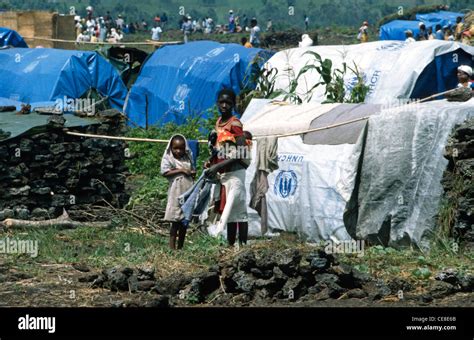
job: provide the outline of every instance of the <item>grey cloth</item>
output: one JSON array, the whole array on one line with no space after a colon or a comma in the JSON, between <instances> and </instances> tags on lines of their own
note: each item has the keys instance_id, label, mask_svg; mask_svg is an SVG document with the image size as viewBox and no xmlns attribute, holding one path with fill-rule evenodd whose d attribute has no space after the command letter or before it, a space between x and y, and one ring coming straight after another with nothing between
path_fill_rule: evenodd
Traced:
<instances>
[{"instance_id":1,"label":"grey cloth","mask_svg":"<svg viewBox=\"0 0 474 340\"><path fill-rule=\"evenodd\" d=\"M201 215L207 207L210 199L211 193L211 188L215 181L212 181L205 177L204 172L194 185L187 191L178 198L179 203L181 207L184 217L184 221L191 222L192 217Z\"/></svg>"},{"instance_id":2,"label":"grey cloth","mask_svg":"<svg viewBox=\"0 0 474 340\"><path fill-rule=\"evenodd\" d=\"M311 145L328 145L351 144L355 144L367 124L367 120L363 120L326 130L311 132L304 134L303 139L303 143ZM324 127L353 120L367 116L378 114L381 109L381 105L377 104L361 104L357 105L351 104L341 104L324 114L318 117L312 121L309 129L323 128Z\"/></svg>"},{"instance_id":3,"label":"grey cloth","mask_svg":"<svg viewBox=\"0 0 474 340\"><path fill-rule=\"evenodd\" d=\"M253 209L256 210L261 218L261 232L263 236L268 231L268 216L266 198L266 194L269 188L267 175L277 169L278 169L278 139L275 137L268 137L266 138L262 138L257 140L256 161L256 170L255 175L250 185L250 190L251 198L249 206Z\"/></svg>"}]
</instances>

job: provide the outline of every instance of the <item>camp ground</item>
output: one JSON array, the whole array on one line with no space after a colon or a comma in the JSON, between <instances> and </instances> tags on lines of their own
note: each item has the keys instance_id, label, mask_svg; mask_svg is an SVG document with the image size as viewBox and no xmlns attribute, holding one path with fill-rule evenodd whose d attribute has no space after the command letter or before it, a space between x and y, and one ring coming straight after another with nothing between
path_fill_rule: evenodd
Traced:
<instances>
[{"instance_id":1,"label":"camp ground","mask_svg":"<svg viewBox=\"0 0 474 340\"><path fill-rule=\"evenodd\" d=\"M299 105L283 105L269 101L255 100L249 106L243 117L243 122L257 139L255 151L261 138L278 136L278 169L268 175L269 189L267 195L269 233L280 231L293 231L313 242L335 239L341 240L368 238L374 242L392 246L406 246L412 244L422 247L429 246L442 193L441 179L448 162L443 156L447 138L454 126L473 115L473 101L461 104L441 101L409 105L388 109L376 104L324 104L310 103ZM256 235L261 234L261 222L257 213L249 208L249 216L252 230ZM255 174L255 161L246 172L248 187Z\"/></svg>"},{"instance_id":2,"label":"camp ground","mask_svg":"<svg viewBox=\"0 0 474 340\"><path fill-rule=\"evenodd\" d=\"M120 307L117 312L78 309L73 335L86 338L94 326L97 337L119 335L133 338L146 329L155 337L167 333L186 336L236 334L297 336L301 327L323 338L330 321L339 323L329 335L381 337L393 329L395 334L423 334L408 330L408 324L428 326L421 314L437 317L441 307L473 307L474 283L474 13L468 0L451 1L451 5L413 5L414 1L400 0L399 8L387 1L322 1L182 0L179 9L176 1L154 0L73 2L69 1L1 0L0 9L0 335L9 326L21 336L38 327L41 314L9 309L5 318L3 307ZM470 317L452 308L448 314L457 318L436 334L454 339L472 336ZM248 307L314 307L293 320ZM418 34L422 23L429 29L443 28L425 41ZM57 318L56 336L64 335L68 313ZM247 307L227 316L224 308L208 314L206 307ZM150 312L125 313L123 307L149 307ZM169 308L182 308L191 314L190 321ZM406 30L411 30L418 41L406 40ZM265 312L274 323L262 322ZM328 314L327 307L344 307ZM385 310L397 315L385 317Z\"/></svg>"},{"instance_id":3,"label":"camp ground","mask_svg":"<svg viewBox=\"0 0 474 340\"><path fill-rule=\"evenodd\" d=\"M398 41L381 41L345 46L319 46L304 48L298 48L280 51L271 58L265 66L269 69L275 69L279 71L275 86L276 90L288 91L291 81L295 79L305 66L314 62L314 57L307 52L317 52L323 59L330 59L334 69L342 69L344 63L353 70L355 63L364 81L370 88L365 103L386 103L419 99L454 88L456 84L456 68L465 63L471 66L474 48L460 43L434 40L419 42L413 45ZM323 85L308 93L312 87L321 81L321 77L316 71L312 70L303 75L299 80L295 92L305 101L324 102L324 89ZM351 89L357 81L357 77L352 71L348 71L345 78L346 88Z\"/></svg>"}]
</instances>

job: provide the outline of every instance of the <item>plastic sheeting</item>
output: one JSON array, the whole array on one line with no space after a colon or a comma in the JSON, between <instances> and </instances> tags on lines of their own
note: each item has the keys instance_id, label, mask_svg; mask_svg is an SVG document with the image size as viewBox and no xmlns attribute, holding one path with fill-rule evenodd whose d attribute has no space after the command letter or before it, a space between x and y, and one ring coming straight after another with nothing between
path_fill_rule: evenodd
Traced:
<instances>
[{"instance_id":1,"label":"plastic sheeting","mask_svg":"<svg viewBox=\"0 0 474 340\"><path fill-rule=\"evenodd\" d=\"M127 93L127 89L114 67L95 52L75 51L41 48L31 49L14 48L0 51L0 97L23 103L31 103L61 100L65 98L76 99L86 94L89 89L95 89L103 96L107 96L111 107L122 110Z\"/></svg>"},{"instance_id":2,"label":"plastic sheeting","mask_svg":"<svg viewBox=\"0 0 474 340\"><path fill-rule=\"evenodd\" d=\"M208 41L199 41L181 45L167 46L159 49L147 60L130 92L125 111L130 119L135 123L143 127L147 125L161 125L171 121L180 124L184 123L187 117L207 116L207 110L214 106L218 91L225 87L233 89L237 94L245 87L254 88L255 84L252 78L253 71L264 63L273 54L260 49L248 49L236 44L224 44ZM258 63L251 65L254 60Z\"/></svg>"},{"instance_id":3,"label":"plastic sheeting","mask_svg":"<svg viewBox=\"0 0 474 340\"><path fill-rule=\"evenodd\" d=\"M352 193L355 182L357 166L360 153L353 144L331 145L308 145L303 143L301 136L278 138L278 157L279 169L268 175L269 189L267 193L268 225L271 231L282 230L296 232L301 236L311 241L328 240L331 236L340 240L350 239L343 222L343 213ZM311 103L298 106L293 105L283 106L270 104L268 100L253 100L242 117L243 127L254 135L278 134L299 131L309 128L312 121L316 118L331 114L331 110L336 110L340 104L324 105ZM249 231L251 235L260 235L260 218L255 210L248 208L249 220ZM255 164L253 160L246 174L247 202L250 202L249 187L255 173ZM252 158L254 159L258 141L254 145Z\"/></svg>"},{"instance_id":4,"label":"plastic sheeting","mask_svg":"<svg viewBox=\"0 0 474 340\"><path fill-rule=\"evenodd\" d=\"M422 21L426 24L431 23L435 25L439 23L442 27L446 25L450 26L455 24L457 17L464 18L464 13L457 12L443 11L434 12L421 14L416 14L416 20Z\"/></svg>"},{"instance_id":5,"label":"plastic sheeting","mask_svg":"<svg viewBox=\"0 0 474 340\"><path fill-rule=\"evenodd\" d=\"M448 162L443 156L445 146L455 124L460 123L470 115L474 115L474 100L465 103L438 101L384 111L379 115L370 117L366 141L359 141L359 148L365 143L364 154L361 167L360 180L357 184L348 211L346 227L350 234L357 239L368 239L373 242L391 246L404 246L415 244L423 248L429 248L429 239L434 229L442 192L441 179Z\"/></svg>"},{"instance_id":6,"label":"plastic sheeting","mask_svg":"<svg viewBox=\"0 0 474 340\"><path fill-rule=\"evenodd\" d=\"M436 219L443 190L441 180L448 162L443 155L447 140L455 125L474 115L474 99L466 103L438 101L383 110L370 116L368 123L355 144L327 145L308 145L303 143L300 136L278 138L279 169L268 176L270 190L267 195L270 231L280 230L293 231L312 241L326 240L330 238L345 239L362 239L395 247L411 245L428 248L430 239L436 226ZM288 121L295 119L291 113L306 107L308 111L313 111L317 121L325 118L329 121L337 118L343 105L320 105L319 111L314 104L280 106L272 104L267 100L253 100L242 118L245 129L260 134L290 132L284 128L285 117L280 113L288 111ZM254 235L260 235L260 219L256 211L248 208L250 233ZM248 189L255 172L255 165L253 161L247 171L246 184ZM357 111L366 105L347 105L348 110ZM308 114L301 119L308 125L310 120ZM377 107L367 105L367 113ZM336 140L340 132L332 131ZM253 151L254 158L258 140Z\"/></svg>"},{"instance_id":7,"label":"plastic sheeting","mask_svg":"<svg viewBox=\"0 0 474 340\"><path fill-rule=\"evenodd\" d=\"M8 28L0 27L0 47L5 46L11 46L15 47L26 48L28 47L22 36L15 31Z\"/></svg>"},{"instance_id":8,"label":"plastic sheeting","mask_svg":"<svg viewBox=\"0 0 474 340\"><path fill-rule=\"evenodd\" d=\"M34 129L35 133L41 132L42 128L46 126L50 117L49 115L44 115L33 113L26 115L18 115L14 112L2 112L0 115L0 129L11 134L9 137L1 140L2 141L13 138L26 133ZM65 127L81 127L96 124L100 124L100 122L93 119L86 119L74 116L75 115L66 115Z\"/></svg>"},{"instance_id":9,"label":"plastic sheeting","mask_svg":"<svg viewBox=\"0 0 474 340\"><path fill-rule=\"evenodd\" d=\"M419 24L422 21L398 20L394 20L390 22L381 26L379 36L381 40L394 40L405 41L406 39L405 31L410 29L413 33L413 37L417 38L415 37L420 33ZM425 24L426 28L432 27L434 24Z\"/></svg>"},{"instance_id":10,"label":"plastic sheeting","mask_svg":"<svg viewBox=\"0 0 474 340\"><path fill-rule=\"evenodd\" d=\"M436 40L408 43L397 41L382 41L353 45L327 46L317 46L306 48L299 48L280 51L269 60L266 67L279 70L274 89L288 90L290 80L294 78L305 65L314 62L314 58L304 53L310 50L319 54L324 58L332 59L333 68L341 68L344 61L351 67L356 63L363 76L366 84L370 87L370 91L366 98L366 103L386 104L390 102L415 98L420 94L427 95L438 93L455 87L457 83L456 68L463 64L474 65L472 58L474 54L474 47L454 42ZM307 93L312 86L320 81L320 75L315 71L310 71L301 77L296 90L297 94L305 100L309 99ZM311 102L324 102L325 86L318 86L312 93ZM357 77L349 70L345 78L346 89L350 90L357 82Z\"/></svg>"}]
</instances>

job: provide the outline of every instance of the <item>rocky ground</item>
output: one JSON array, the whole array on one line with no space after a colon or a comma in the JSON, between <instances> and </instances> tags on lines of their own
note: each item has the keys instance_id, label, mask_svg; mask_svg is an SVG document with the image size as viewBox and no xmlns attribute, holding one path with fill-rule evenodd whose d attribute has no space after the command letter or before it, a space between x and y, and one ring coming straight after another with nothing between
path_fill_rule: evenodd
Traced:
<instances>
[{"instance_id":1,"label":"rocky ground","mask_svg":"<svg viewBox=\"0 0 474 340\"><path fill-rule=\"evenodd\" d=\"M356 269L351 265L340 263L336 257L321 250L317 250L307 253L294 249L288 249L276 252L256 250L249 248L240 251L228 250L224 260L202 272L194 274L176 273L164 278L156 278L153 267L110 267L96 273L85 264L61 265L43 265L41 277L10 267L0 266L1 306L64 306L141 307L211 307L268 307L289 306L294 307L409 306L474 306L474 274L461 274L452 269L438 272L433 280L423 287L414 285L410 280L395 276L387 280L373 277Z\"/></svg>"}]
</instances>

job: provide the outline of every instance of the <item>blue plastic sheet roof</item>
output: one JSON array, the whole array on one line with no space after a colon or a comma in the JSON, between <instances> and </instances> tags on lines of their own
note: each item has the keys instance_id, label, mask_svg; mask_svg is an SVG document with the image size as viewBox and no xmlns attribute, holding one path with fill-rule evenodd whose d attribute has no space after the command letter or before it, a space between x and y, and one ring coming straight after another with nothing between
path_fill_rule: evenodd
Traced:
<instances>
[{"instance_id":1,"label":"blue plastic sheet roof","mask_svg":"<svg viewBox=\"0 0 474 340\"><path fill-rule=\"evenodd\" d=\"M114 67L98 54L94 52L76 51L42 48L31 49L17 48L0 50L0 97L5 98L0 102L29 103L47 102L65 98L70 99L80 98L91 88L95 89L103 96L107 96L111 107L122 110L127 93L127 89Z\"/></svg>"},{"instance_id":2,"label":"blue plastic sheet roof","mask_svg":"<svg viewBox=\"0 0 474 340\"><path fill-rule=\"evenodd\" d=\"M223 88L232 88L237 94L244 88L255 88L256 84L252 79L255 70L263 65L274 53L254 48L249 49L237 44L224 44L208 41L197 41L182 45L166 46L156 51L147 61L144 65L137 80L131 90L125 111L131 120L142 127L146 125L162 125L172 121L180 125L185 122L187 117L201 115L206 118L209 114L208 110L215 105L217 93ZM252 63L255 59L258 63Z\"/></svg>"},{"instance_id":3,"label":"blue plastic sheet roof","mask_svg":"<svg viewBox=\"0 0 474 340\"><path fill-rule=\"evenodd\" d=\"M437 12L418 14L416 15L416 19L425 23L431 23L435 25L439 23L442 27L446 25L454 25L456 22L456 18L459 17L464 18L464 14L459 12L439 11Z\"/></svg>"},{"instance_id":4,"label":"blue plastic sheet roof","mask_svg":"<svg viewBox=\"0 0 474 340\"><path fill-rule=\"evenodd\" d=\"M26 48L28 47L22 36L15 31L8 28L0 27L0 47L7 46L19 47Z\"/></svg>"},{"instance_id":5,"label":"blue plastic sheet roof","mask_svg":"<svg viewBox=\"0 0 474 340\"><path fill-rule=\"evenodd\" d=\"M410 29L413 33L414 38L420 33L419 26L420 21L400 20L394 20L380 27L380 40L395 40L404 41L406 40L405 31ZM432 27L434 24L425 24L426 28Z\"/></svg>"}]
</instances>

